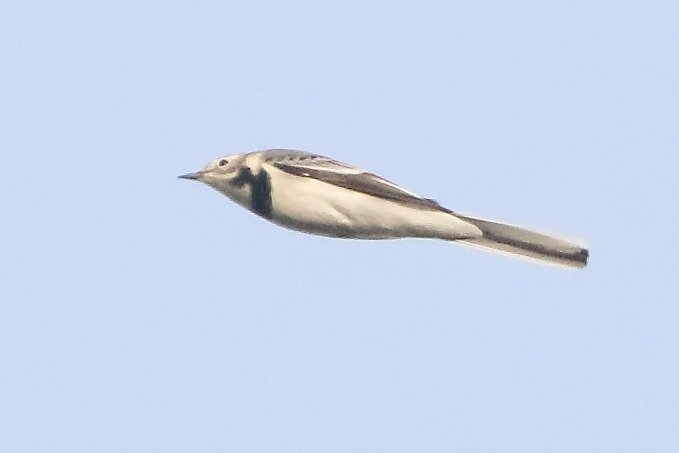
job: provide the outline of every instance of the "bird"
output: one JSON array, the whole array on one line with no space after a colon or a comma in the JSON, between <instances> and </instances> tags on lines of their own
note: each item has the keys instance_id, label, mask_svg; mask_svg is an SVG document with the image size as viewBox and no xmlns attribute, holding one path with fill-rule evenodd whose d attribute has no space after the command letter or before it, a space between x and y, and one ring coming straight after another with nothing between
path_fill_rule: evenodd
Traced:
<instances>
[{"instance_id":1,"label":"bird","mask_svg":"<svg viewBox=\"0 0 679 453\"><path fill-rule=\"evenodd\" d=\"M279 226L315 235L338 238L361 239L432 238L489 249L503 253L577 269L585 268L590 252L581 246L544 234L516 226L457 213L428 198L421 197L388 180L362 169L319 154L289 149L267 149L221 157L210 161L202 170L177 176L183 179L199 181L215 189L242 207Z\"/></svg>"}]
</instances>

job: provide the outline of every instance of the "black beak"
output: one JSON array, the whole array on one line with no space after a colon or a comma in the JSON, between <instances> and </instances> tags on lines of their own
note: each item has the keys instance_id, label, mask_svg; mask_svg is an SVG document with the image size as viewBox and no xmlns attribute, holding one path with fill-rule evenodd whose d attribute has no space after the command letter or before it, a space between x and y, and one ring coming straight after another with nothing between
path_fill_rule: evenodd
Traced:
<instances>
[{"instance_id":1,"label":"black beak","mask_svg":"<svg viewBox=\"0 0 679 453\"><path fill-rule=\"evenodd\" d=\"M179 175L178 178L182 179L193 180L197 180L202 176L202 172L198 171L200 172L186 173L188 174Z\"/></svg>"}]
</instances>

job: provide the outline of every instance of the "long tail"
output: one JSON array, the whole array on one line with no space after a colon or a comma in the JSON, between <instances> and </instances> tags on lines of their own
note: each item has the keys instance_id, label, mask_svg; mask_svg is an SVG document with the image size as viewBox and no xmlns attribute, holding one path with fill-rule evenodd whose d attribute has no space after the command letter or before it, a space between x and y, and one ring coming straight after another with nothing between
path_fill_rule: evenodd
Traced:
<instances>
[{"instance_id":1,"label":"long tail","mask_svg":"<svg viewBox=\"0 0 679 453\"><path fill-rule=\"evenodd\" d=\"M465 239L459 241L464 243L508 253L575 268L585 268L589 255L588 250L574 244L542 234L514 226L466 216L455 213L456 216L477 226L482 231L483 237L476 239Z\"/></svg>"}]
</instances>

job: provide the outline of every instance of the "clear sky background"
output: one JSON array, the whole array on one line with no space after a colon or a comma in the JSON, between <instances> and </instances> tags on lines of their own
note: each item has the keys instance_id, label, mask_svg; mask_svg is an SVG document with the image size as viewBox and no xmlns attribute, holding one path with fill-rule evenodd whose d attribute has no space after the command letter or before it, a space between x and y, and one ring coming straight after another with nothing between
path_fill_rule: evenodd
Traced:
<instances>
[{"instance_id":1,"label":"clear sky background","mask_svg":"<svg viewBox=\"0 0 679 453\"><path fill-rule=\"evenodd\" d=\"M679 9L677 2L573 1L396 2L36 1L4 0L0 2L0 446L1 452L319 452L679 452L679 302L678 279ZM530 263L438 241L414 240L363 242L311 237L266 223L205 186L175 179L220 155L271 147L292 147L328 155L364 167L455 210L516 223L583 241L592 249L590 267L578 272Z\"/></svg>"}]
</instances>

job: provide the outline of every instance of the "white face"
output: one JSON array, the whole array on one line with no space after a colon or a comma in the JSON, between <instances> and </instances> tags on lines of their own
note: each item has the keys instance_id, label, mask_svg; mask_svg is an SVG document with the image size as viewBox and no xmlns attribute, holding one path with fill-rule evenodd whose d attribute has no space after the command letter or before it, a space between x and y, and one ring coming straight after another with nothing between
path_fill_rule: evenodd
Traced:
<instances>
[{"instance_id":1,"label":"white face","mask_svg":"<svg viewBox=\"0 0 679 453\"><path fill-rule=\"evenodd\" d=\"M202 182L217 190L238 203L246 205L249 199L249 186L235 183L245 162L245 155L241 154L236 154L215 159L211 161L201 170L197 172L180 176L181 178L195 180Z\"/></svg>"},{"instance_id":2,"label":"white face","mask_svg":"<svg viewBox=\"0 0 679 453\"><path fill-rule=\"evenodd\" d=\"M236 183L245 165L245 154L232 154L232 155L219 158L209 162L202 170L196 173L197 177L195 179L209 186L225 195L237 203L247 208L250 202L250 186L246 184Z\"/></svg>"},{"instance_id":3,"label":"white face","mask_svg":"<svg viewBox=\"0 0 679 453\"><path fill-rule=\"evenodd\" d=\"M196 179L207 184L212 185L216 183L229 181L237 176L239 170L242 166L242 162L243 160L241 155L231 155L224 157L218 158L211 161L199 172L197 172L198 177Z\"/></svg>"}]
</instances>

